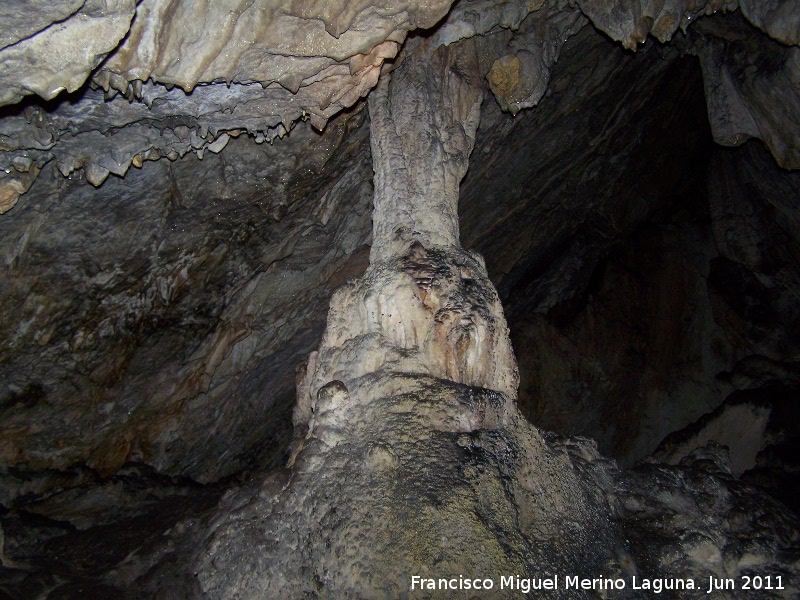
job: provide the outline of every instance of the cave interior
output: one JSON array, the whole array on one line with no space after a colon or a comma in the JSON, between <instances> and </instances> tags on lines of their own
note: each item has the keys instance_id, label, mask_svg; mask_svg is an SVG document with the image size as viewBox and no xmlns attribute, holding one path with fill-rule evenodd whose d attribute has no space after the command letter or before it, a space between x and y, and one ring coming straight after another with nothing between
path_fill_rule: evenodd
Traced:
<instances>
[{"instance_id":1,"label":"cave interior","mask_svg":"<svg viewBox=\"0 0 800 600\"><path fill-rule=\"evenodd\" d=\"M38 3L18 0L1 36L0 179L0 522L0 598L228 597L206 580L181 588L164 573L183 568L178 551L140 558L143 550L163 546L166 534L201 526L270 474L287 472L297 455L296 390L324 333L332 295L368 270L373 244L374 177L369 96L380 78L395 81L433 47L469 52L482 98L469 166L458 193L458 225L462 247L480 254L503 309L519 371L518 411L548 440L587 438L614 468L637 473L661 465L686 465L701 452L713 453L725 476L781 507L790 534L782 559L800 572L800 238L800 13L795 2L630 3L484 0L417 3L287 3L264 0L218 9L195 0ZM349 597L323 583L312 597Z\"/></svg>"}]
</instances>

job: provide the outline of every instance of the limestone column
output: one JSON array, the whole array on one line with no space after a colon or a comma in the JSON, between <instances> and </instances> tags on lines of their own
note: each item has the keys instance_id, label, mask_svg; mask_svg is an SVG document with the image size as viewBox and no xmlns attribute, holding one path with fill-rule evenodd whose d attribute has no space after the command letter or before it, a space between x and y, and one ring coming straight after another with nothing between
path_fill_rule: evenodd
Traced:
<instances>
[{"instance_id":1,"label":"limestone column","mask_svg":"<svg viewBox=\"0 0 800 600\"><path fill-rule=\"evenodd\" d=\"M452 47L430 48L428 40L416 39L404 60L370 95L371 136L375 179L373 244L367 273L341 287L332 297L324 337L298 382L291 456L287 466L270 474L255 494L232 496L224 502L194 569L207 598L400 598L412 592L412 577L497 577L512 574L540 575L577 569L589 574L614 545L601 529L566 455L550 452L538 432L523 419L515 406L518 374L501 305L481 257L460 247L457 208L459 183L466 172L478 122L484 87L471 41ZM492 597L518 597L518 591L508 589Z\"/></svg>"},{"instance_id":2,"label":"limestone column","mask_svg":"<svg viewBox=\"0 0 800 600\"><path fill-rule=\"evenodd\" d=\"M423 39L400 67L385 77L370 96L371 142L375 180L372 244L369 267L363 279L345 286L332 298L326 333L320 348L309 360L308 373L298 388L298 402L294 420L298 432L304 436L319 389L331 381L340 381L350 390L365 376L392 373L420 374L500 391L515 398L519 379L499 298L487 275L481 256L461 249L457 214L459 185L466 172L479 120L484 87L472 41L431 49Z\"/></svg>"}]
</instances>

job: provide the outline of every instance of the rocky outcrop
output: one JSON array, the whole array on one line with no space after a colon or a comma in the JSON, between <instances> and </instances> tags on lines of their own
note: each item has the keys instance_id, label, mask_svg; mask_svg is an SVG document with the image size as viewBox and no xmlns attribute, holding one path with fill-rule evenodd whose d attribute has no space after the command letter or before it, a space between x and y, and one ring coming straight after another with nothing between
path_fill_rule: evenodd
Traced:
<instances>
[{"instance_id":1,"label":"rocky outcrop","mask_svg":"<svg viewBox=\"0 0 800 600\"><path fill-rule=\"evenodd\" d=\"M111 473L127 459L145 460L172 474L185 473L208 480L240 468L250 448L287 438L292 376L284 372L269 399L283 397L275 434L254 433L233 452L238 458L227 462L216 461L214 451L193 459L193 467L176 455L176 449L193 447L195 436L206 435L200 427L189 436L178 423L186 412L187 400L206 389L225 397L231 386L238 390L222 412L233 414L244 406L242 423L261 405L250 397L270 379L257 373L256 364L291 365L316 343L312 331L321 332L325 291L297 313L291 299L279 300L263 290L286 275L279 267L309 264L322 254L339 252L322 248L311 230L303 229L306 218L326 225L335 222L343 197L360 199L358 225L341 225L355 232L343 256L353 255L354 249L368 242L369 173L364 163L330 191L320 183L319 194L310 193L302 211L295 211L296 199L316 184L303 187L296 180L282 181L282 174L305 168L319 169L339 146L335 141L343 131L337 123L325 135L311 164L298 159L306 150L294 149L294 141L282 140L277 147L252 144L268 139L257 129L267 107L259 84L201 85L190 95L149 82L141 87L142 103L118 97L103 103L102 92L88 90L79 102L64 102L56 106L29 107L7 116L0 123L8 135L3 139L17 149L6 154L9 172L18 178L4 205L11 208L22 188L35 183L41 162L45 179L35 184L29 203L4 216L5 259L12 286L6 287L4 299L15 309L4 312L5 351L3 369L7 384L2 396L9 432L5 447L8 460L25 468L64 468L87 461L104 473ZM603 46L591 28L583 28L581 36L570 48L566 60L555 65L556 79L549 84L550 97L541 97L538 91L526 99L545 103L538 113L520 113L515 121L502 117L493 105L483 111L486 142L479 141L479 157L471 167L473 179L486 178L491 184L473 188L469 177L462 200L461 219L468 247L478 247L487 258L488 270L497 283L510 315L523 369L522 406L525 414L543 425L568 432L598 436L603 452L611 452L627 464L648 454L669 431L682 428L741 386L722 383L719 393L715 375L733 368L731 362L752 360L727 349L728 341L717 325L702 317L705 309L689 310L697 320L697 329L709 333L692 339L703 339L705 344L689 350L689 356L709 358L697 376L694 372L697 361L685 361L672 377L676 381L695 381L676 394L664 383L669 369L655 368L652 383L632 395L607 383L628 381L607 365L596 368L597 356L614 354L621 341L601 347L587 343L584 347L594 349L583 367L576 367L577 356L558 331L583 305L587 291L600 281L602 273L629 273L629 261L620 259L626 254L617 250L608 270L607 256L614 244L626 238L661 205L662 199L686 193L693 186L702 185L684 175L691 162L702 160L703 149L693 139L675 140L675 153L660 150L658 183L648 183L654 189L642 194L637 182L653 170L649 159L626 164L625 172L632 176L617 182L604 157L632 156L630 147L643 157L657 151L631 140L673 144L670 132L679 132L683 125L673 116L687 112L677 106L696 106L700 101L698 96L675 96L674 106L664 104L662 109L654 109L638 100L656 96L672 97L664 92L673 82L676 87L696 89L696 78L686 66L669 70L676 53L659 48L663 61L650 46L635 55L613 52L610 45ZM584 20L575 11L556 13L557 4L548 3L540 6L512 3L476 13L459 4L430 39L431 46L454 44L475 34L492 34L475 40L480 79L486 72L491 88L493 64L505 64L509 47L532 52L535 45L550 57L559 53L561 33L574 31L561 28L562 22L578 27ZM211 282L221 282L228 272L235 274L233 287L250 294L240 267L234 267L240 254L228 255L207 274L194 278L194 273L203 271L203 262L228 235L214 196L237 199L270 187L270 204L231 205L228 218L245 216L248 224L234 227L241 234L222 245L236 247L265 235L264 259L276 272L259 276L255 303L231 301L240 308L225 313L224 321L235 325L218 328L219 316L208 307L228 295L226 284L217 295ZM712 264L712 295L715 318L735 330L755 327L758 320L745 324L737 314L747 307L736 308L736 290L759 288L749 295L766 296L756 280L740 270L751 268L750 263L742 266L723 256ZM233 347L242 348L250 342L238 337L252 330L245 326L253 306L271 306L259 314L296 315L317 327L277 337L242 363L234 364L224 358ZM151 385L127 380L131 364L156 365L164 363L171 366L146 377L150 382L161 382L167 373L178 372L185 384L159 383L153 395L140 393ZM180 212L174 223L174 242L165 242L170 253L166 260L137 248L146 243L148 229L158 239L160 227ZM786 283L777 287L784 290L758 331L763 334L772 318L792 323L791 307L785 303L793 283L791 270L781 266ZM737 31L736 46L757 47L761 34L737 20L734 24L728 15L712 31ZM647 349L660 346L645 335L638 335L634 349L619 364L620 372L630 373L641 360L649 360ZM442 179L455 177L464 169L462 132L449 132L449 162L461 152L461 165L436 176ZM189 368L186 360L174 358L176 350L164 350L158 341L174 336L178 347L198 347L196 367ZM625 77L636 83L625 91L616 87L606 97L593 95L611 80L621 60L626 66ZM459 224L450 216L450 222L418 222L405 227L428 227L428 238L441 234L452 240ZM675 322L635 308L614 305L607 313L611 323L621 314L640 314L644 322ZM596 156L593 161L574 171L579 179L567 179L556 163L580 156ZM164 405L176 407L175 430L168 439L152 433L161 429ZM331 279L338 283L365 266L366 248L355 254L361 259L350 266L339 256L340 274ZM696 283L682 288L698 290L698 298L702 297L703 264L689 262L683 274ZM132 166L133 170L123 182L113 176L93 196L77 184L84 176L98 184L112 173L121 175ZM534 162L542 178L533 180L517 167L534 148L542 152ZM101 220L94 229L86 226L97 205L114 206L118 218ZM634 131L627 124L649 113L664 126L651 125L626 139L622 131ZM791 342L775 340L776 347L758 349L757 354L775 363L787 359L781 348ZM559 357L559 368L567 365L578 372L555 380L555 372L536 356ZM539 189L538 196L550 198L537 205L527 203L515 209L512 205L529 187ZM523 130L531 121L547 125L529 147L523 147ZM646 419L650 426L634 433L617 418L620 413ZM123 399L108 418L94 409L122 389ZM200 249L192 247L190 232L198 232L200 220L211 224ZM293 134L299 145L312 144L316 136L305 126ZM122 231L136 221L152 224L127 241ZM67 409L67 422L88 423L74 428L57 425L52 414ZM196 198L204 185L210 198L192 212L188 198ZM592 74L582 70L581 52L596 58ZM278 317L263 330L268 337L290 319ZM85 278L65 274L74 264L88 265ZM619 104L619 110L600 111L597 106L615 107L613 96L631 99L631 104ZM41 441L52 433L59 433L50 440L61 448L57 456L49 454L49 445ZM625 405L625 410L616 410L621 396L650 399ZM72 178L69 182L52 180L54 165ZM173 169L153 160L164 154L177 159ZM40 432L24 424L34 415L46 426ZM578 412L580 423L576 423L574 405L564 404L563 398L571 398L586 409ZM62 235L72 242L55 250L50 240ZM774 236L769 227L755 235L753 243ZM148 195L150 188L163 190L164 202ZM311 211L312 200L321 202L314 217L299 217ZM600 131L583 143L577 131ZM538 90L550 75L528 80ZM146 272L148 284L135 284L136 274ZM326 243L341 240L344 234L325 234ZM362 132L358 148L351 146L353 153L364 151L365 137ZM202 286L204 300L187 301ZM709 31L696 27L703 39L716 40ZM128 411L137 416L135 428L127 425ZM584 222L574 216L593 213L598 217ZM650 247L650 255L668 251L668 247ZM403 191L425 202L424 192ZM669 362L671 354L663 351L657 363ZM597 104L587 109L584 100L597 97ZM259 269L260 259L252 258L248 268ZM53 256L73 257L60 266ZM669 157L683 153L688 157L685 163ZM686 298L688 306L700 307L692 295ZM772 266L756 268L762 279ZM34 458L36 447L51 458ZM565 139L575 140L575 146L552 142ZM187 327L202 324L199 330L186 335ZM630 256L648 255L640 246ZM258 170L257 163L272 165L265 172ZM593 193L599 189L604 195L604 205ZM164 331L158 339L149 337L154 330ZM285 129L278 121L271 135ZM318 171L325 175L342 172L334 169ZM772 332L757 341L764 347ZM96 342L101 323L104 342ZM126 198L124 209L112 200ZM601 337L607 340L617 339L607 331ZM224 426L218 430L220 440L228 431ZM245 124L244 129L226 130L236 124ZM300 257L295 264L284 259L288 256ZM707 28L719 18L704 19ZM598 147L603 149L602 155L589 155ZM535 225L542 238L529 233ZM191 247L185 257L177 248ZM703 124L688 125L700 133ZM262 292L274 300L261 302ZM521 82L512 94L527 88ZM271 233L252 235L265 227ZM631 322L628 333L641 326ZM201 163L190 152L205 156ZM670 294L672 301L684 297L678 294ZM504 153L519 146L518 154ZM312 249L305 255L305 240ZM91 293L82 291L89 281ZM605 433L599 428L602 422L608 427ZM583 333L570 336L586 340ZM402 135L393 147L401 147ZM331 291L333 284L318 289ZM205 405L210 411L216 400ZM728 201L714 201L720 207ZM214 154L225 146L223 155ZM784 180L771 175L770 181ZM537 321L530 329L525 323ZM246 379L260 384L241 383ZM794 236L790 230L780 235ZM245 131L252 128L255 138ZM594 301L595 313L601 307ZM243 172L239 165L250 165ZM145 215L160 215L148 220ZM547 240L539 246L536 239ZM495 223L510 227L497 228ZM62 232L53 238L54 230ZM296 345L291 340L304 340Z\"/></svg>"},{"instance_id":2,"label":"rocky outcrop","mask_svg":"<svg viewBox=\"0 0 800 600\"><path fill-rule=\"evenodd\" d=\"M732 15L725 19L709 19L700 23L694 32L698 35L692 51L698 55L703 72L709 119L715 141L726 146L736 146L751 138L763 139L780 166L789 169L800 169L800 144L796 130L797 115L800 110L800 94L797 83L800 79L800 48L783 44L754 33L753 27Z\"/></svg>"},{"instance_id":3,"label":"rocky outcrop","mask_svg":"<svg viewBox=\"0 0 800 600\"><path fill-rule=\"evenodd\" d=\"M308 120L321 130L331 116L354 104L375 85L383 60L394 57L408 30L431 26L446 13L448 2L376 10L367 4L342 7L323 2L318 8L285 6L271 2L210 5L190 1L181 3L149 2L102 6L94 1L73 14L66 8L36 13L20 2L16 36L29 36L0 51L0 75L6 90L0 105L19 101L24 94L35 93L48 100L64 89L73 93L81 87L80 102L32 103L5 116L0 127L0 213L11 209L45 164L53 161L65 177L77 170L93 185L101 185L110 174L124 176L131 167L164 157L174 160L188 153L220 152L230 138L247 133L259 143L285 136L297 120ZM52 60L53 55L79 63L73 66ZM47 16L66 19L51 25ZM111 50L115 50L96 71L98 64ZM91 91L83 83L92 76ZM125 9L124 20L114 11Z\"/></svg>"},{"instance_id":4,"label":"rocky outcrop","mask_svg":"<svg viewBox=\"0 0 800 600\"><path fill-rule=\"evenodd\" d=\"M596 520L597 510L564 455L548 450L538 432L519 422L508 395L421 375L384 372L342 384L335 382L319 391L313 427L291 470L274 473L253 497L238 495L220 507L220 518L195 567L201 586L207 597L293 597L305 594L335 597L397 597L409 593L412 575L425 577L450 576L485 577L500 573L542 575L566 568L594 574L613 558L613 544L605 531L607 523ZM566 533L575 540L575 546L560 543Z\"/></svg>"},{"instance_id":5,"label":"rocky outcrop","mask_svg":"<svg viewBox=\"0 0 800 600\"><path fill-rule=\"evenodd\" d=\"M731 473L738 477L755 466L757 456L766 446L765 435L772 411L770 406L728 399L724 404L697 420L689 427L666 437L652 455L654 459L671 464L677 464L695 450L705 447L711 442L729 449Z\"/></svg>"},{"instance_id":6,"label":"rocky outcrop","mask_svg":"<svg viewBox=\"0 0 800 600\"><path fill-rule=\"evenodd\" d=\"M625 53L585 28L566 43L547 92L536 109L508 118L491 101L484 106L473 162L462 187L459 212L464 245L481 251L503 302L521 372L520 407L524 414L541 428L596 438L602 451L628 466L649 455L667 434L687 426L722 403L734 391L759 387L771 381L796 382L794 345L783 326L797 321L785 294L796 287L791 259L796 233L790 207L796 197L797 174L778 168L762 145L750 142L733 151L711 145L698 61L648 45L635 54ZM579 69L584 58L595 65L592 71Z\"/></svg>"},{"instance_id":7,"label":"rocky outcrop","mask_svg":"<svg viewBox=\"0 0 800 600\"><path fill-rule=\"evenodd\" d=\"M353 105L376 84L383 61L394 57L410 29L431 27L447 13L449 1L376 7L369 3L323 3L299 5L272 1L225 3L150 1L135 3L131 1L68 3L41 11L33 10L34 2L18 2L8 10L15 13L5 47L0 47L0 105L16 103L32 92L49 101L64 90L83 93L45 105L35 102L5 115L0 126L0 214L9 210L29 188L38 170L52 160L65 176L79 169L91 184L100 186L110 173L121 177L133 166L164 157L174 160L188 152L220 152L230 137L246 133L261 142L284 136L298 120L308 120L320 130L332 116Z\"/></svg>"}]
</instances>

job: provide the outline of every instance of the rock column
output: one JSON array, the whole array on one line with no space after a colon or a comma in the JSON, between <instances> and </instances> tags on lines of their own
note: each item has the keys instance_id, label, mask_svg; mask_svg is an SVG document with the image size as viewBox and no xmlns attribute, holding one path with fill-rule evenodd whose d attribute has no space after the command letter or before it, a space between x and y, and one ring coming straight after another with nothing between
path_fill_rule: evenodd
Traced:
<instances>
[{"instance_id":1,"label":"rock column","mask_svg":"<svg viewBox=\"0 0 800 600\"><path fill-rule=\"evenodd\" d=\"M295 424L301 433L311 418L318 391L330 381L340 381L350 389L363 377L389 373L432 376L444 380L496 390L512 398L516 396L518 374L500 302L480 256L460 248L457 209L459 184L466 172L479 119L484 86L472 43L429 49L423 41L410 58L381 83L370 97L371 139L375 177L373 237L369 268L364 277L340 289L331 301L327 329L319 351L311 355L306 376L299 385Z\"/></svg>"},{"instance_id":2,"label":"rock column","mask_svg":"<svg viewBox=\"0 0 800 600\"><path fill-rule=\"evenodd\" d=\"M460 248L457 209L459 183L466 171L478 122L483 85L471 41L452 47L431 48L418 39L418 48L370 96L371 133L375 175L374 230L370 264L363 278L350 281L332 297L324 338L299 379L292 453L287 467L272 473L256 493L234 495L224 502L195 570L206 598L399 598L420 593L413 577L463 577L486 579L525 574L552 574L572 567L591 574L607 562L611 544L593 499L587 496L566 455L549 450L536 430L521 418L515 404L518 374L500 301L480 256ZM507 588L496 597L516 597L520 591Z\"/></svg>"}]
</instances>

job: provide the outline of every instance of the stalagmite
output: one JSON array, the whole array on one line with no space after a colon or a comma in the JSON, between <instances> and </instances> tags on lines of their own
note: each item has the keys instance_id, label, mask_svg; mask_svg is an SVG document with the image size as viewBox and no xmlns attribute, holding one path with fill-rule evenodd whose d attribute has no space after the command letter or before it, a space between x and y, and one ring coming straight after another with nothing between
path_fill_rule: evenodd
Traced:
<instances>
[{"instance_id":1,"label":"stalagmite","mask_svg":"<svg viewBox=\"0 0 800 600\"><path fill-rule=\"evenodd\" d=\"M763 516L770 501L736 486L726 475L724 457L707 448L683 460L696 470L682 474L683 465L627 473L599 455L594 444L583 439L547 441L515 408L518 374L500 301L480 256L460 247L457 208L458 186L467 168L479 118L483 81L472 43L435 48L430 39L413 41L419 45L391 75L386 75L369 99L375 186L372 247L367 272L338 290L332 298L324 338L299 378L291 457L286 467L273 472L261 486L229 495L218 508L218 518L196 534L203 540L191 570L197 574L198 595L211 598L378 598L450 596L454 590L483 598L489 585L494 597L516 597L526 586L552 584L551 598L589 598L612 590L621 597L638 597L634 587L649 576L660 585L679 586L684 597L705 597L700 578L743 569L748 536L761 526L746 520L731 527L729 514L743 509ZM796 570L781 563L782 541L760 556L759 569L770 569L796 584ZM791 537L792 519L783 520L777 511L770 522L771 535ZM707 560L708 552L726 553L728 563ZM635 546L626 540L629 531L638 531ZM712 505L699 505L703 497L718 498ZM714 522L713 540L705 534L709 522ZM676 514L672 521L652 516Z\"/></svg>"}]
</instances>

